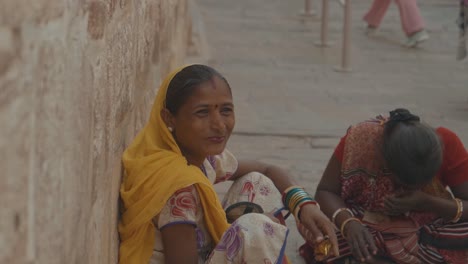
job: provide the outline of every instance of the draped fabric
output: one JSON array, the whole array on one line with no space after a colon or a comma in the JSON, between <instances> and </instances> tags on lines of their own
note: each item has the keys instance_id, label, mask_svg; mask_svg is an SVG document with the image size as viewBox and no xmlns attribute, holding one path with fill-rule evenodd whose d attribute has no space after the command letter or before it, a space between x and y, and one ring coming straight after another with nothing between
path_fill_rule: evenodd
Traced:
<instances>
[{"instance_id":1,"label":"draped fabric","mask_svg":"<svg viewBox=\"0 0 468 264\"><path fill-rule=\"evenodd\" d=\"M188 164L172 135L163 121L160 114L165 105L165 100L168 87L171 80L181 69L179 69L168 76L161 85L152 109L148 123L125 151L123 155L123 163L125 171L120 193L124 206L122 218L119 224L119 232L121 241L119 256L121 264L137 264L148 263L152 254L155 238L154 239L155 227L152 220L162 209L170 197L178 190L195 184L204 212L204 218L208 231L215 243L219 242L223 234L229 227L223 209L212 184L198 167Z\"/></svg>"},{"instance_id":2,"label":"draped fabric","mask_svg":"<svg viewBox=\"0 0 468 264\"><path fill-rule=\"evenodd\" d=\"M468 222L454 224L439 218L431 212L419 212L413 211L403 215L395 216L389 216L385 214L384 201L386 197L405 192L404 187L394 183L392 173L387 167L382 152L382 145L384 126L386 118L379 116L374 119L349 127L343 149L335 150L338 154L342 151L342 156L337 158L341 161L341 196L348 208L359 218L372 234L380 254L396 263L432 263L468 263L468 252L467 248L468 234ZM430 183L423 187L422 191L434 196L448 198L452 197L442 183L440 177L434 177ZM351 257L352 253L346 239L337 230L340 256L326 261L328 263L336 263L339 259ZM310 240L299 249L301 254L309 263L316 263L313 256L314 244ZM444 245L453 245L450 249L441 247L434 242ZM453 149L449 146L445 145L446 149Z\"/></svg>"},{"instance_id":3,"label":"draped fabric","mask_svg":"<svg viewBox=\"0 0 468 264\"><path fill-rule=\"evenodd\" d=\"M422 244L419 238L419 230L424 227L432 230L433 235L437 234L442 235L438 238L443 240L442 229L449 230L452 224L438 218L434 213L413 211L401 216L389 216L384 214L384 201L386 197L406 192L404 186L396 185L392 179L392 173L387 167L383 157L381 148L382 144L385 118L378 116L377 118L364 122L352 127L348 130L344 152L341 179L342 191L341 195L347 206L358 216L374 235L378 247L385 256L398 263L445 263L449 260L453 263L466 263L468 256L466 250L440 250L431 245ZM451 198L451 194L446 190L437 176L430 183L423 187L422 191L434 196L446 198ZM450 234L446 237L447 241L454 234ZM466 233L468 224L463 225Z\"/></svg>"}]
</instances>

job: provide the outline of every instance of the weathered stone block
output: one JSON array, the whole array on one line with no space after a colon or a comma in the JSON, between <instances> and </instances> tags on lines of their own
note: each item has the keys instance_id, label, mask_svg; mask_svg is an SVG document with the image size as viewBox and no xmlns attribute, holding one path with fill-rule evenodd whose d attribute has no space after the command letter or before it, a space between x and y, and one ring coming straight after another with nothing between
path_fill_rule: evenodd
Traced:
<instances>
[{"instance_id":1,"label":"weathered stone block","mask_svg":"<svg viewBox=\"0 0 468 264\"><path fill-rule=\"evenodd\" d=\"M0 7L0 165L1 171L0 200L5 202L0 217L0 263L117 263L118 251L118 196L122 171L121 154L147 120L161 76L184 62L190 31L191 20L186 0L143 0L139 1L109 0L26 1L22 0L3 0Z\"/></svg>"}]
</instances>

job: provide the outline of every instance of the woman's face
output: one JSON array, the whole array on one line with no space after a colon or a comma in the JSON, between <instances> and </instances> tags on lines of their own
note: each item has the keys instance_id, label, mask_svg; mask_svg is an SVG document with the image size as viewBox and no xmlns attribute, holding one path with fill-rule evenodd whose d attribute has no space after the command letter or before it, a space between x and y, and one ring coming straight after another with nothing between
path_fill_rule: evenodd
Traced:
<instances>
[{"instance_id":1,"label":"woman's face","mask_svg":"<svg viewBox=\"0 0 468 264\"><path fill-rule=\"evenodd\" d=\"M203 83L194 89L193 93L180 108L177 113L172 119L174 127L174 135L178 144L187 160L191 163L202 161L208 156L219 154L223 151L235 125L235 120L234 107L231 92L227 84L221 78L215 77L211 80Z\"/></svg>"}]
</instances>

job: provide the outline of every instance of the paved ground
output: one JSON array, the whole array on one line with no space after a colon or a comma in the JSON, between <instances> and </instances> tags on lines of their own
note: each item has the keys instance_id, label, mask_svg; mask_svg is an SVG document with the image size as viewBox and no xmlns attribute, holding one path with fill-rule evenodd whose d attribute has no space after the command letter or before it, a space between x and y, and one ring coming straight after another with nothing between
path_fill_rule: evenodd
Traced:
<instances>
[{"instance_id":1,"label":"paved ground","mask_svg":"<svg viewBox=\"0 0 468 264\"><path fill-rule=\"evenodd\" d=\"M399 107L405 107L420 115L426 121L436 126L443 125L455 130L468 145L468 61L457 62L455 58L457 29L454 22L457 12L456 1L432 0L420 1L422 13L426 20L431 39L417 49L407 49L401 46L405 39L400 27L397 8L392 5L377 36L370 38L364 35L364 26L361 17L370 4L370 0L353 1L352 52L352 73L345 74L334 72L333 67L339 64L341 43L342 9L337 1L330 1L330 39L336 41L332 47L325 49L315 47L314 43L319 37L320 20L301 21L297 15L304 1L258 0L252 1L212 0L197 0L211 56L209 62L223 73L231 84L235 98L237 119L236 132L230 142L230 148L239 158L253 158L282 166L290 170L297 178L301 184L313 192L330 155L339 138L350 124ZM304 242L291 227L292 233L286 250L293 263L304 263L297 255L297 247ZM222 195L228 186L218 186L218 191ZM319 1L313 2L319 10Z\"/></svg>"}]
</instances>

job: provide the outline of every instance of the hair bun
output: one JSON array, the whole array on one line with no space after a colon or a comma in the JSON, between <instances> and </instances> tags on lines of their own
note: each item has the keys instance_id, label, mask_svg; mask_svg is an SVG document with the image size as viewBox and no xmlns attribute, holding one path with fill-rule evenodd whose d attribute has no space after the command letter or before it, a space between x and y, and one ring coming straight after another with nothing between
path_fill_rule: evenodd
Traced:
<instances>
[{"instance_id":1,"label":"hair bun","mask_svg":"<svg viewBox=\"0 0 468 264\"><path fill-rule=\"evenodd\" d=\"M419 122L420 121L420 117L415 115L411 113L410 112L409 110L401 108L399 108L392 111L390 111L390 121L399 122L415 121Z\"/></svg>"}]
</instances>

